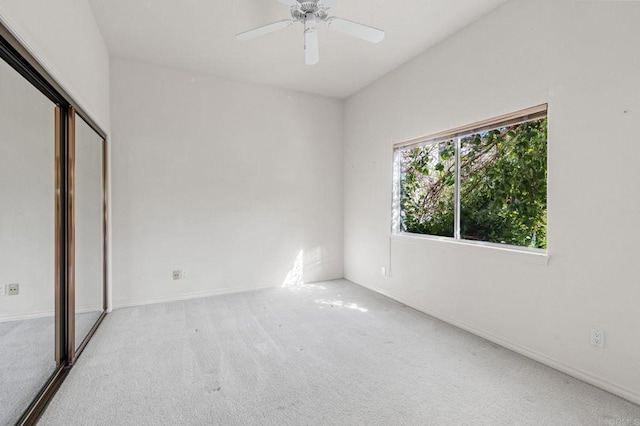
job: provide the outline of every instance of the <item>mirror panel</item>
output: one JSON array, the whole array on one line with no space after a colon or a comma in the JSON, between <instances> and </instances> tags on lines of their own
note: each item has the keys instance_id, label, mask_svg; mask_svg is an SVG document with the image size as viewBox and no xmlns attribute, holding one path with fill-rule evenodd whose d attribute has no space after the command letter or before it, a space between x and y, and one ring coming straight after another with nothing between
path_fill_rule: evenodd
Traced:
<instances>
[{"instance_id":1,"label":"mirror panel","mask_svg":"<svg viewBox=\"0 0 640 426\"><path fill-rule=\"evenodd\" d=\"M0 59L0 424L15 424L56 370L55 351L55 174L55 105L30 83L6 63ZM18 285L16 292L12 285Z\"/></svg>"},{"instance_id":2,"label":"mirror panel","mask_svg":"<svg viewBox=\"0 0 640 426\"><path fill-rule=\"evenodd\" d=\"M103 179L103 139L79 116L75 117L75 190L74 194L75 202L75 348L79 347L103 312L104 278L104 245L103 241L104 218Z\"/></svg>"}]
</instances>

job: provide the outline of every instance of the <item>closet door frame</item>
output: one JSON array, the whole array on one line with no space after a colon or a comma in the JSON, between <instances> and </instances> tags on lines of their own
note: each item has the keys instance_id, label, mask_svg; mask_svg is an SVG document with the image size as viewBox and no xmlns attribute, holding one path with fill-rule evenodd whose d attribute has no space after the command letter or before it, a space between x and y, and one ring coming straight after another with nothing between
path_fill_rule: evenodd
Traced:
<instances>
[{"instance_id":1,"label":"closet door frame","mask_svg":"<svg viewBox=\"0 0 640 426\"><path fill-rule=\"evenodd\" d=\"M71 105L67 114L67 126L68 130L67 143L67 167L68 185L66 193L68 194L67 205L67 242L66 246L67 256L67 290L66 311L67 337L66 341L69 364L73 365L97 329L106 314L107 308L107 252L108 248L107 239L108 219L107 215L108 207L107 186L108 182L107 143L105 138L100 134L102 146L101 151L102 159L101 163L102 197L102 250L103 254L102 265L102 313L80 344L76 344L75 323L76 306L75 301L76 290L75 270L76 266L75 245L75 226L76 212L75 208L76 168L76 113L84 121L83 116Z\"/></svg>"},{"instance_id":2,"label":"closet door frame","mask_svg":"<svg viewBox=\"0 0 640 426\"><path fill-rule=\"evenodd\" d=\"M108 186L107 139L106 134L96 123L55 80L48 72L8 29L0 21L0 59L6 62L56 105L55 110L55 280L55 355L56 369L19 420L17 425L34 425L49 403L104 318L107 314L108 244L107 232L108 228ZM75 249L74 206L75 168L75 127L76 113L102 138L102 217L103 257L102 261L103 289L102 313L80 345L76 349L75 340Z\"/></svg>"}]
</instances>

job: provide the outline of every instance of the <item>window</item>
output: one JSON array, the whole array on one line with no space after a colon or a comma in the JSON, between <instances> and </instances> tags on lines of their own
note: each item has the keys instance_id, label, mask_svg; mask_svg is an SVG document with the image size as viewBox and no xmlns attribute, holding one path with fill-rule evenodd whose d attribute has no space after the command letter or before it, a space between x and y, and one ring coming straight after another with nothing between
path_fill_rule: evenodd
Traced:
<instances>
[{"instance_id":1,"label":"window","mask_svg":"<svg viewBox=\"0 0 640 426\"><path fill-rule=\"evenodd\" d=\"M394 220L394 232L448 237L460 240L502 244L546 250L547 194L547 106L543 105L436 135L396 145L395 149Z\"/></svg>"}]
</instances>

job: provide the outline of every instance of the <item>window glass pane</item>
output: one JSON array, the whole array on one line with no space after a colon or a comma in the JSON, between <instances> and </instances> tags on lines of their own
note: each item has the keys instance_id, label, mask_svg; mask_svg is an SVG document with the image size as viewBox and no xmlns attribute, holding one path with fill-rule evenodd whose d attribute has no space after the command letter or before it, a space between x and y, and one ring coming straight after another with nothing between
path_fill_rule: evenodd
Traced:
<instances>
[{"instance_id":1,"label":"window glass pane","mask_svg":"<svg viewBox=\"0 0 640 426\"><path fill-rule=\"evenodd\" d=\"M400 158L402 174L401 181L401 230L405 232L453 237L454 230L455 194L454 190L455 178L455 140L448 141L424 146L403 149L400 154Z\"/></svg>"},{"instance_id":2,"label":"window glass pane","mask_svg":"<svg viewBox=\"0 0 640 426\"><path fill-rule=\"evenodd\" d=\"M461 238L465 239L546 249L547 178L547 119L543 119L466 136L461 138L460 167Z\"/></svg>"}]
</instances>

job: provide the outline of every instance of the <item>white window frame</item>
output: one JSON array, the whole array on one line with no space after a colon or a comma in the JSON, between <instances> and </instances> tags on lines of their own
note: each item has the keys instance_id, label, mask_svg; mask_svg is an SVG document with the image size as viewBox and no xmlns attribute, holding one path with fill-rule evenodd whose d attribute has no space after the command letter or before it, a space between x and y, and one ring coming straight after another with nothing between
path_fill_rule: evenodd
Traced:
<instances>
[{"instance_id":1,"label":"white window frame","mask_svg":"<svg viewBox=\"0 0 640 426\"><path fill-rule=\"evenodd\" d=\"M392 209L392 236L403 236L427 240L458 243L466 245L495 248L503 250L529 253L546 256L548 251L544 249L481 241L461 239L460 228L461 203L460 196L460 157L461 139L470 134L511 126L548 117L548 104L542 104L537 106L521 110L490 119L474 123L443 132L398 143L393 145L393 186ZM456 167L456 180L454 191L455 210L454 215L454 237L441 236L403 232L401 228L401 183L402 179L401 150L419 147L455 139L456 145L455 163Z\"/></svg>"}]
</instances>

